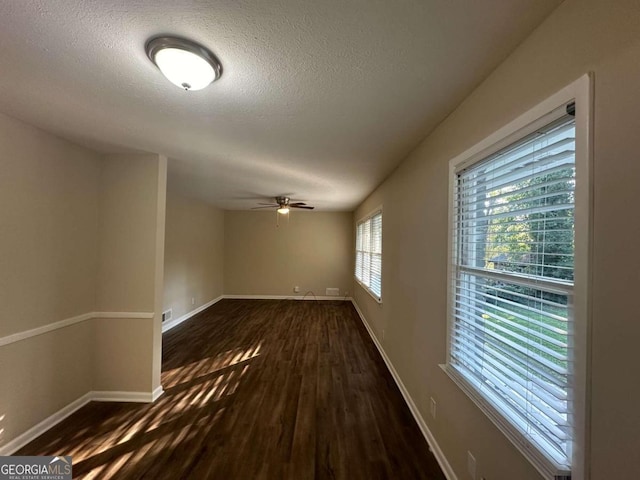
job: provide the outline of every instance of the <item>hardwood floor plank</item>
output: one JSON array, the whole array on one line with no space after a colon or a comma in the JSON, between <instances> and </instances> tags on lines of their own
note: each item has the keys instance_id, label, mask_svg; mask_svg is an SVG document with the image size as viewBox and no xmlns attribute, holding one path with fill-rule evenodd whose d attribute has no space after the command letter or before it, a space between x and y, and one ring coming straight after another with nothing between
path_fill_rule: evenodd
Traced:
<instances>
[{"instance_id":1,"label":"hardwood floor plank","mask_svg":"<svg viewBox=\"0 0 640 480\"><path fill-rule=\"evenodd\" d=\"M378 352L350 302L247 300L223 300L163 336L162 383L166 393L153 404L91 402L16 453L22 455L72 454L74 478L215 479L417 479L440 480L445 479Z\"/></svg>"}]
</instances>

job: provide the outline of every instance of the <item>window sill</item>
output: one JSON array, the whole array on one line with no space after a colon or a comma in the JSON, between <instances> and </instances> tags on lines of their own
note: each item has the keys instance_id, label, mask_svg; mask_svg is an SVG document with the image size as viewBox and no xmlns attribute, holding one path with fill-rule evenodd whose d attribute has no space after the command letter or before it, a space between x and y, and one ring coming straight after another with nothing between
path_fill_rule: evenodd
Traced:
<instances>
[{"instance_id":1,"label":"window sill","mask_svg":"<svg viewBox=\"0 0 640 480\"><path fill-rule=\"evenodd\" d=\"M471 386L453 366L448 364L439 364L440 367L447 375L473 402L509 440L517 449L538 471L545 479L552 480L564 476L569 476L570 473L556 465L543 454L533 445L523 439L521 435L503 416L491 403L478 393L475 388Z\"/></svg>"}]
</instances>

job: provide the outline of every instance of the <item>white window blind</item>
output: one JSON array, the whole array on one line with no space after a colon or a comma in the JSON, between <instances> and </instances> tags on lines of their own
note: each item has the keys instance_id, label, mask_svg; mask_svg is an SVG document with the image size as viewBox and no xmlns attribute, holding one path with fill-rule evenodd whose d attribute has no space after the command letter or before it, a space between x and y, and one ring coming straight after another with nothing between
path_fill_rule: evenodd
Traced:
<instances>
[{"instance_id":1,"label":"white window blind","mask_svg":"<svg viewBox=\"0 0 640 480\"><path fill-rule=\"evenodd\" d=\"M575 161L575 123L573 117L566 115L492 155L455 173L454 203L453 262L449 364L466 383L506 421L506 425L526 448L533 446L554 466L558 475L569 474L571 467L573 426L572 418L574 239Z\"/></svg>"},{"instance_id":2,"label":"white window blind","mask_svg":"<svg viewBox=\"0 0 640 480\"><path fill-rule=\"evenodd\" d=\"M358 222L356 232L356 258L355 275L357 280L379 301L381 301L381 295L382 253L382 211L377 211L376 213Z\"/></svg>"}]
</instances>

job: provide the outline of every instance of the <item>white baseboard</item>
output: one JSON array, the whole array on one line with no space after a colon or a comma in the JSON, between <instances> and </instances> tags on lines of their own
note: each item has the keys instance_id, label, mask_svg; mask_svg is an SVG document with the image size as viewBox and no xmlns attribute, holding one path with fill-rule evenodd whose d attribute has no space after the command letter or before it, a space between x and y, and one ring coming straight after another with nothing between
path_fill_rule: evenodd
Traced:
<instances>
[{"instance_id":1,"label":"white baseboard","mask_svg":"<svg viewBox=\"0 0 640 480\"><path fill-rule=\"evenodd\" d=\"M354 299L352 297L351 301L361 320L379 352L398 387L429 446L444 474L448 480L458 480L452 468L428 427L416 405L383 348L376 337Z\"/></svg>"},{"instance_id":2,"label":"white baseboard","mask_svg":"<svg viewBox=\"0 0 640 480\"><path fill-rule=\"evenodd\" d=\"M158 387L152 392L126 392L104 391L91 391L77 399L17 437L0 447L0 456L7 456L12 455L21 448L35 439L71 415L91 401L116 402L130 402L151 403L164 393L162 387Z\"/></svg>"},{"instance_id":3,"label":"white baseboard","mask_svg":"<svg viewBox=\"0 0 640 480\"><path fill-rule=\"evenodd\" d=\"M91 392L82 396L31 428L22 434L0 447L0 456L7 456L12 454L60 422L91 401Z\"/></svg>"},{"instance_id":4,"label":"white baseboard","mask_svg":"<svg viewBox=\"0 0 640 480\"><path fill-rule=\"evenodd\" d=\"M125 402L148 403L152 403L154 400L154 396L155 392L141 392L119 391L91 391L91 401L106 402Z\"/></svg>"},{"instance_id":5,"label":"white baseboard","mask_svg":"<svg viewBox=\"0 0 640 480\"><path fill-rule=\"evenodd\" d=\"M155 402L159 397L163 395L164 391L162 387L163 386L158 386L152 393L151 399L151 403Z\"/></svg>"},{"instance_id":6,"label":"white baseboard","mask_svg":"<svg viewBox=\"0 0 640 480\"><path fill-rule=\"evenodd\" d=\"M162 325L162 333L163 333L173 328L187 320L197 314L213 305L225 297L226 296L222 295L212 300L189 312L174 320L167 322Z\"/></svg>"},{"instance_id":7,"label":"white baseboard","mask_svg":"<svg viewBox=\"0 0 640 480\"><path fill-rule=\"evenodd\" d=\"M344 300L346 301L350 300L350 297L339 296L313 295L298 295L294 296L288 295L231 295L227 294L222 297L228 299L249 299L272 300L303 300L307 301L310 300L336 300L340 301Z\"/></svg>"}]
</instances>

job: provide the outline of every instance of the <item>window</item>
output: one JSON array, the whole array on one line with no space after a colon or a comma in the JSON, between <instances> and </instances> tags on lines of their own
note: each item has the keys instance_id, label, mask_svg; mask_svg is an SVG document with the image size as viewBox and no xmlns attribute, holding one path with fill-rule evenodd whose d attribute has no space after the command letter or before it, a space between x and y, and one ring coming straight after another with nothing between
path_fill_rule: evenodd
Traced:
<instances>
[{"instance_id":1,"label":"window","mask_svg":"<svg viewBox=\"0 0 640 480\"><path fill-rule=\"evenodd\" d=\"M576 217L588 218L581 209L588 209L588 189L578 189L577 178L587 182L586 169L576 159L576 103L569 101L498 143L494 147L452 162L452 211L448 354L446 371L546 477L570 475L575 469L574 442L580 442L584 388L582 379L586 301L576 283L586 277L585 245L588 230L584 221L577 222Z\"/></svg>"},{"instance_id":2,"label":"window","mask_svg":"<svg viewBox=\"0 0 640 480\"><path fill-rule=\"evenodd\" d=\"M357 223L356 236L356 255L355 276L359 283L379 302L381 302L381 287L382 281L381 277L382 269L382 210L377 210L376 212Z\"/></svg>"}]
</instances>

